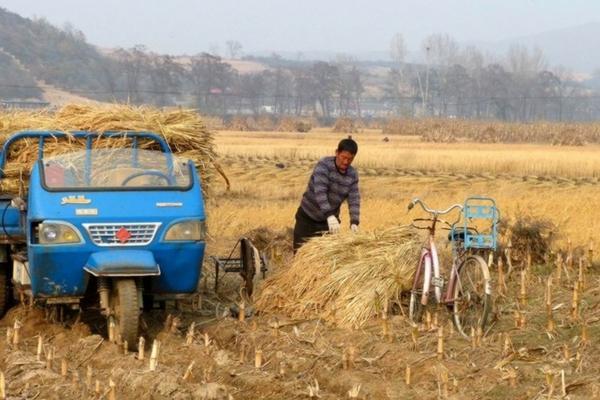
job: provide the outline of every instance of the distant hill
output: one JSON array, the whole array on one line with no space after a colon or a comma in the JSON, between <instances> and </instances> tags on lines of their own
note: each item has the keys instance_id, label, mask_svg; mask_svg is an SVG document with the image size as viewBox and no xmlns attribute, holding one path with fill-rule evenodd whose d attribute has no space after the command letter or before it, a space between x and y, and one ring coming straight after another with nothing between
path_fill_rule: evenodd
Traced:
<instances>
[{"instance_id":1,"label":"distant hill","mask_svg":"<svg viewBox=\"0 0 600 400\"><path fill-rule=\"evenodd\" d=\"M512 44L520 44L531 48L537 46L543 51L550 66L563 66L576 72L591 73L596 69L600 68L600 53L597 40L600 36L600 22L590 22L582 25L538 33L534 35L511 38L489 43L474 43L478 48L497 54L505 54Z\"/></svg>"},{"instance_id":2,"label":"distant hill","mask_svg":"<svg viewBox=\"0 0 600 400\"><path fill-rule=\"evenodd\" d=\"M22 97L39 97L41 93L37 80L68 90L101 93L107 85L103 80L112 63L110 59L101 55L95 47L87 43L82 33L74 30L70 31L58 29L44 20L32 20L0 8L0 65L2 76L0 83L0 97L14 97L18 95ZM30 86L25 91L23 86Z\"/></svg>"}]
</instances>

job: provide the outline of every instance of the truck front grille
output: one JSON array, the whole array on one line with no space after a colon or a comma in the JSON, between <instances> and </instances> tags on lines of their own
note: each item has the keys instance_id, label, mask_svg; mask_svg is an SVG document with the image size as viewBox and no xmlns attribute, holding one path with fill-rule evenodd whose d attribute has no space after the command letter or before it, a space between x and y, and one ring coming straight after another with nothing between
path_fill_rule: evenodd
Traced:
<instances>
[{"instance_id":1,"label":"truck front grille","mask_svg":"<svg viewBox=\"0 0 600 400\"><path fill-rule=\"evenodd\" d=\"M151 243L161 223L107 223L105 224L83 224L94 244L101 246L142 246Z\"/></svg>"}]
</instances>

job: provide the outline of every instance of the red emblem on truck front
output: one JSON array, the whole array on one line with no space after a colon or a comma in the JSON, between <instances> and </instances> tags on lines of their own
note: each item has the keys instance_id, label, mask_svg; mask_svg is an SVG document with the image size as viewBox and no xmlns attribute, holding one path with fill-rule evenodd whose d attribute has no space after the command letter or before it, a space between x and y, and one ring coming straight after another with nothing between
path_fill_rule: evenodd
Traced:
<instances>
[{"instance_id":1,"label":"red emblem on truck front","mask_svg":"<svg viewBox=\"0 0 600 400\"><path fill-rule=\"evenodd\" d=\"M131 237L132 236L130 232L124 227L122 227L116 232L115 236L122 244L126 243Z\"/></svg>"}]
</instances>

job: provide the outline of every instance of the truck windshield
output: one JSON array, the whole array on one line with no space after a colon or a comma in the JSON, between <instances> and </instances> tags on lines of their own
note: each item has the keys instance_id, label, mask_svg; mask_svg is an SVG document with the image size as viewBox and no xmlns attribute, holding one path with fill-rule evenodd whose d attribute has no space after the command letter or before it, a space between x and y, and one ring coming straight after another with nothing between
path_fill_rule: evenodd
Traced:
<instances>
[{"instance_id":1,"label":"truck windshield","mask_svg":"<svg viewBox=\"0 0 600 400\"><path fill-rule=\"evenodd\" d=\"M106 188L132 190L130 189L167 188L188 188L191 184L190 166L188 162L179 159L171 153L164 153L159 151L128 148L116 149L93 149L88 151L84 150L49 157L42 159L42 179L46 187L52 189L76 190Z\"/></svg>"}]
</instances>

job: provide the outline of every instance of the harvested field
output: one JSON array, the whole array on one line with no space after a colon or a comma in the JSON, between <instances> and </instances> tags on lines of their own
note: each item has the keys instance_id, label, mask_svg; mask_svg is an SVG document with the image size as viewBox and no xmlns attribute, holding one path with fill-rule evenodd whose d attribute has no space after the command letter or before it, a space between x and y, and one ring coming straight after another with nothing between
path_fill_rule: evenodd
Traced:
<instances>
[{"instance_id":1,"label":"harvested field","mask_svg":"<svg viewBox=\"0 0 600 400\"><path fill-rule=\"evenodd\" d=\"M104 320L93 312L66 314L63 322L35 307L23 306L12 310L0 323L0 371L4 372L9 398L73 399L78 398L110 398L113 389L117 398L200 399L344 399L587 399L599 397L600 349L596 339L600 333L600 267L598 263L596 232L600 229L595 201L600 196L596 145L574 148L562 146L485 144L475 147L462 144L422 143L419 138L394 136L384 143L380 132L366 131L353 135L360 147L356 161L361 179L362 200L361 235L356 237L324 238L303 248L304 257L293 260L290 247L294 212L317 158L332 153L341 135L317 129L307 134L259 132L218 132L215 138L220 160L231 181L230 191L218 181L213 185L214 194L207 203L210 240L207 253L226 256L241 235L254 238L271 258L270 281L259 283L256 296L260 313L242 320L229 317L230 306L241 305L239 276L226 275L216 294L213 290L214 266L208 261L196 300L144 314L145 360L107 340ZM497 201L504 215L534 240L546 238L546 230L539 236L532 222L549 220L556 226L557 238L540 258L512 253L510 271L505 258L491 266L496 291L491 328L483 337L465 341L452 326L446 309L432 306L424 323L414 328L407 318L405 296L369 302L374 307L362 324L349 323L347 328L324 313L304 314L291 307L279 307L276 292L278 277L289 273L301 279L325 280L321 264L336 257L340 249L327 253L322 247L329 241L382 240L377 234L408 223L413 214L407 216L406 203L417 195L434 207L444 207L474 193L492 195ZM156 370L150 371L150 354L154 339L161 341ZM281 289L286 305L300 299ZM372 256L361 253L365 271ZM343 230L347 231L347 210L342 210ZM382 272L386 264L377 261L371 266ZM447 253L444 236L439 234L440 248ZM14 340L15 320L19 329L18 342ZM55 357L49 369L47 358L54 351ZM39 336L42 344L39 361L37 357ZM336 316L345 317L341 308Z\"/></svg>"}]
</instances>

